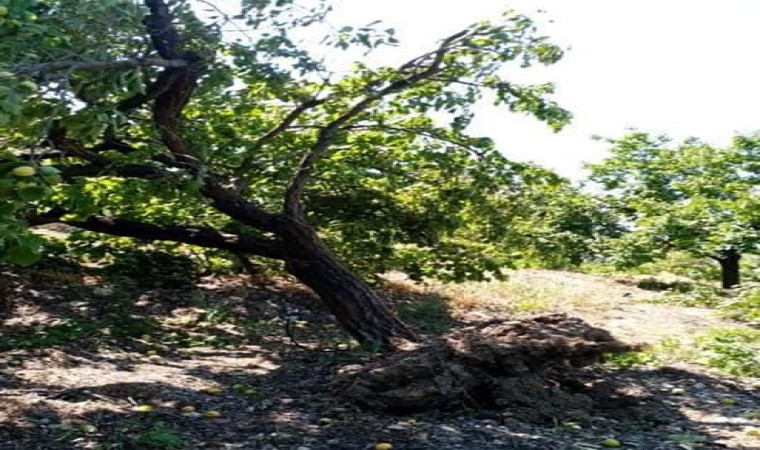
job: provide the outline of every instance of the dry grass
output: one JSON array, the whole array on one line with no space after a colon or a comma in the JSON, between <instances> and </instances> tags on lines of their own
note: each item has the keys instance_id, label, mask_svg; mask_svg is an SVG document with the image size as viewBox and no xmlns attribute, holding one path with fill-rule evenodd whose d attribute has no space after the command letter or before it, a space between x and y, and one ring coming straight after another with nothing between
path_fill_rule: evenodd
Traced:
<instances>
[{"instance_id":1,"label":"dry grass","mask_svg":"<svg viewBox=\"0 0 760 450\"><path fill-rule=\"evenodd\" d=\"M404 289L420 293L434 294L445 298L454 315L475 314L520 316L553 311L567 311L597 309L604 310L612 308L621 304L647 300L657 295L651 292L618 283L608 277L574 273L543 270L524 270L509 272L507 281L471 282L456 284L447 284L431 281L421 284L395 279L391 286L395 290Z\"/></svg>"}]
</instances>

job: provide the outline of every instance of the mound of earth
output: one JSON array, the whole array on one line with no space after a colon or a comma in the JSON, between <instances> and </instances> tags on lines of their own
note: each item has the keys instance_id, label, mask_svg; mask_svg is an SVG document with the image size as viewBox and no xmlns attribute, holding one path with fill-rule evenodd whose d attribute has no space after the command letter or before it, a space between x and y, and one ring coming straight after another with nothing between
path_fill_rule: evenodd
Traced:
<instances>
[{"instance_id":1,"label":"mound of earth","mask_svg":"<svg viewBox=\"0 0 760 450\"><path fill-rule=\"evenodd\" d=\"M580 319L561 314L552 314L522 320L508 321L491 321L457 330L426 345L394 354L364 366L346 369L338 386L342 394L362 407L401 414L437 409L477 408L482 409L509 409L523 419L541 421L554 417L557 410L573 411L575 416L583 416L595 406L592 396L582 393L584 385L575 376L577 369L598 362L604 354L631 351L636 347L617 341L608 331L593 327Z\"/></svg>"}]
</instances>

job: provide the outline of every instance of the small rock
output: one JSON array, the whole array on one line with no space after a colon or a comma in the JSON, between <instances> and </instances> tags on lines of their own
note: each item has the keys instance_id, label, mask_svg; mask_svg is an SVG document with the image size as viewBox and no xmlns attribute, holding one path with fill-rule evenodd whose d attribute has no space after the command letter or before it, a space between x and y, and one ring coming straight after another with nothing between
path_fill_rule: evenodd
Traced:
<instances>
[{"instance_id":1,"label":"small rock","mask_svg":"<svg viewBox=\"0 0 760 450\"><path fill-rule=\"evenodd\" d=\"M461 432L460 431L453 427L448 425L440 425L439 428L444 431L451 433L459 434Z\"/></svg>"},{"instance_id":2,"label":"small rock","mask_svg":"<svg viewBox=\"0 0 760 450\"><path fill-rule=\"evenodd\" d=\"M100 297L107 297L112 296L114 292L113 288L107 287L96 287L93 291L93 295Z\"/></svg>"}]
</instances>

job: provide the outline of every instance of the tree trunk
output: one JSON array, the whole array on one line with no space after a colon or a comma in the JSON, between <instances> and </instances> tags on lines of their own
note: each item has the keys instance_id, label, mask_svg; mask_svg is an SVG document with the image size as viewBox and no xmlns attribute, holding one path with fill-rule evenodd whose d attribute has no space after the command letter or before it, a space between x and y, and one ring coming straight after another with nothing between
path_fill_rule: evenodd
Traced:
<instances>
[{"instance_id":1,"label":"tree trunk","mask_svg":"<svg viewBox=\"0 0 760 450\"><path fill-rule=\"evenodd\" d=\"M289 249L285 265L286 270L311 289L323 300L340 325L361 343L375 344L383 348L394 348L399 340L418 341L418 336L391 311L385 301L369 286L347 268L324 244L309 225L302 222L288 221L279 232Z\"/></svg>"},{"instance_id":2,"label":"tree trunk","mask_svg":"<svg viewBox=\"0 0 760 450\"><path fill-rule=\"evenodd\" d=\"M736 287L740 285L740 263L741 256L738 250L734 247L730 246L721 250L717 259L721 267L721 271L722 287L725 289Z\"/></svg>"}]
</instances>

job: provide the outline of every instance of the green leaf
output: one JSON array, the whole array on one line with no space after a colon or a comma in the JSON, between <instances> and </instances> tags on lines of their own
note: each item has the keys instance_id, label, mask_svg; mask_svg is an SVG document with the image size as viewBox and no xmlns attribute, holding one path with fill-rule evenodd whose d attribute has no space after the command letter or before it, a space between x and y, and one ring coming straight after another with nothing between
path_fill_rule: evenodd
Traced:
<instances>
[{"instance_id":1,"label":"green leaf","mask_svg":"<svg viewBox=\"0 0 760 450\"><path fill-rule=\"evenodd\" d=\"M30 187L25 187L19 190L18 194L21 199L25 201L30 202L38 201L44 199L48 195L49 191L46 187L42 186L28 186Z\"/></svg>"},{"instance_id":2,"label":"green leaf","mask_svg":"<svg viewBox=\"0 0 760 450\"><path fill-rule=\"evenodd\" d=\"M11 247L6 254L6 258L10 263L22 266L29 266L37 262L41 257L40 253L30 246L21 245L12 247Z\"/></svg>"}]
</instances>

